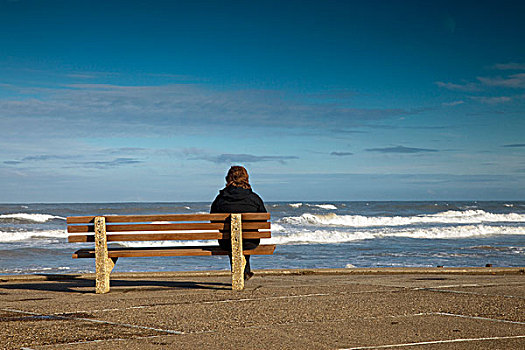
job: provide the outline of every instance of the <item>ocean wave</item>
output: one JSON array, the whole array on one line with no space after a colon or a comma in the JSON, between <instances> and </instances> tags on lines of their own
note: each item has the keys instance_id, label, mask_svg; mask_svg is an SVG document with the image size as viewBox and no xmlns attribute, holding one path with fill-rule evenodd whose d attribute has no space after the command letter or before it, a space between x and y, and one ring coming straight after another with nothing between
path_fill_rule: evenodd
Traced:
<instances>
[{"instance_id":1,"label":"ocean wave","mask_svg":"<svg viewBox=\"0 0 525 350\"><path fill-rule=\"evenodd\" d=\"M42 267L38 267L16 268L4 268L0 269L0 274L23 274L44 273L64 273L64 271L72 270L70 266L49 267L43 266ZM93 271L88 270L84 271L79 272L84 272L88 273Z\"/></svg>"},{"instance_id":2,"label":"ocean wave","mask_svg":"<svg viewBox=\"0 0 525 350\"><path fill-rule=\"evenodd\" d=\"M67 238L68 233L64 230L47 230L43 231L20 231L8 232L0 231L0 242L12 242L28 240L32 239L45 238L43 239L52 238Z\"/></svg>"},{"instance_id":3,"label":"ocean wave","mask_svg":"<svg viewBox=\"0 0 525 350\"><path fill-rule=\"evenodd\" d=\"M290 207L294 208L298 208L302 206L304 204L302 203L292 203L288 204Z\"/></svg>"},{"instance_id":4,"label":"ocean wave","mask_svg":"<svg viewBox=\"0 0 525 350\"><path fill-rule=\"evenodd\" d=\"M13 214L6 214L0 215L0 222L7 222L30 223L43 223L54 219L65 220L67 219L63 217L47 214L41 214L19 213Z\"/></svg>"},{"instance_id":5,"label":"ocean wave","mask_svg":"<svg viewBox=\"0 0 525 350\"><path fill-rule=\"evenodd\" d=\"M482 245L478 246L474 246L468 247L468 249L472 249L490 251L501 252L505 252L524 253L525 251L525 247L505 246L495 246L485 245Z\"/></svg>"},{"instance_id":6,"label":"ocean wave","mask_svg":"<svg viewBox=\"0 0 525 350\"><path fill-rule=\"evenodd\" d=\"M339 215L332 213L323 215L307 213L300 216L282 218L278 222L282 224L303 225L328 226L364 227L385 226L404 226L416 224L452 224L456 223L469 224L499 222L525 222L525 215L516 213L502 214L495 214L486 212L482 210L467 210L465 211L450 211L434 214L411 216L394 216L390 217L386 216L381 216L377 217L357 215Z\"/></svg>"},{"instance_id":7,"label":"ocean wave","mask_svg":"<svg viewBox=\"0 0 525 350\"><path fill-rule=\"evenodd\" d=\"M418 228L390 229L387 228L363 231L322 230L310 230L304 229L300 231L274 232L271 239L262 241L274 244L331 244L390 237L400 237L422 239L449 239L466 238L480 236L505 235L525 235L523 228L518 227L480 225L462 225L464 226L442 227Z\"/></svg>"},{"instance_id":8,"label":"ocean wave","mask_svg":"<svg viewBox=\"0 0 525 350\"><path fill-rule=\"evenodd\" d=\"M336 210L338 209L335 205L331 204L313 204L315 205L311 205L322 209L329 210Z\"/></svg>"}]
</instances>

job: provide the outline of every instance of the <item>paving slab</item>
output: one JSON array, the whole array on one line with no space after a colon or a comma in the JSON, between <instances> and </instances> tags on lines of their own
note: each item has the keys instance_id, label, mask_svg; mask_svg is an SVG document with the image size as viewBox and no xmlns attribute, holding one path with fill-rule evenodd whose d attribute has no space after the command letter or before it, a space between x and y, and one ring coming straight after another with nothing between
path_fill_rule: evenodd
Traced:
<instances>
[{"instance_id":1,"label":"paving slab","mask_svg":"<svg viewBox=\"0 0 525 350\"><path fill-rule=\"evenodd\" d=\"M257 276L248 282L244 291L232 291L228 272L121 274L113 275L111 292L103 295L94 294L94 282L91 275L63 276L0 276L0 349L97 349L103 347L126 350L175 348L180 349L321 349L380 348L471 349L525 348L525 276L522 268L490 270L461 268L454 271L427 269L351 271L345 270L303 270L257 271Z\"/></svg>"}]
</instances>

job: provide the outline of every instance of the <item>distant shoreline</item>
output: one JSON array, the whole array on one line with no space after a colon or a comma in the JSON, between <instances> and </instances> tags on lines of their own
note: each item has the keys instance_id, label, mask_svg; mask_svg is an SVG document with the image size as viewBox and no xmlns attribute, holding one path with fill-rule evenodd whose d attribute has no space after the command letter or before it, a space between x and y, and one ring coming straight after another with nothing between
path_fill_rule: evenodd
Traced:
<instances>
[{"instance_id":1,"label":"distant shoreline","mask_svg":"<svg viewBox=\"0 0 525 350\"><path fill-rule=\"evenodd\" d=\"M405 202L424 203L447 202L475 202L479 203L496 202L504 202L525 203L525 200L521 199L417 199L413 200L407 199L376 199L366 200L362 199L350 200L332 200L334 199L318 200L299 199L291 200L273 200L269 199L264 201L269 204L276 203L293 203L298 202L314 204L321 203L371 203L384 202L401 203ZM0 205L54 205L65 204L69 205L76 204L156 204L179 204L183 203L206 204L211 204L212 198L208 200L192 200L186 201L182 200L174 201L88 201L80 202L76 201L52 202L42 202L38 201L34 202L30 201L26 202L0 202Z\"/></svg>"}]
</instances>

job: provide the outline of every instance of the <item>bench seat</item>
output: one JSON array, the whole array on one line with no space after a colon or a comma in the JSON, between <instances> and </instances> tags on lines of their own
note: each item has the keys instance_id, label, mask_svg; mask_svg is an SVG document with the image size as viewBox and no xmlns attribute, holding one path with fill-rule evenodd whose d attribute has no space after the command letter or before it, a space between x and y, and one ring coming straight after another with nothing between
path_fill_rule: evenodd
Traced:
<instances>
[{"instance_id":1,"label":"bench seat","mask_svg":"<svg viewBox=\"0 0 525 350\"><path fill-rule=\"evenodd\" d=\"M223 255L227 255L230 253L222 249L218 246L183 246L181 247L158 247L153 248L149 247L117 248L108 248L108 257L112 258L129 257L142 257L165 256L202 256ZM244 250L243 255L270 255L274 252L276 245L272 244L273 245L260 245L254 249L250 250ZM73 254L73 258L95 258L95 249L80 249Z\"/></svg>"},{"instance_id":2,"label":"bench seat","mask_svg":"<svg viewBox=\"0 0 525 350\"><path fill-rule=\"evenodd\" d=\"M275 249L276 245L260 245L254 249L243 251L242 239L260 239L271 238L270 213L216 213L214 214L178 214L142 215L75 216L67 218L68 241L72 243L88 243L93 242L95 247L80 249L73 253L72 258L94 258L96 269L96 293L109 293L110 274L118 258L166 256L200 256L231 255L232 273L232 289L241 291L244 287L243 275L245 260L244 255L272 255ZM232 252L226 251L215 245L187 246L133 247L108 246L108 242L130 242L206 240L216 240L219 239L231 239Z\"/></svg>"}]
</instances>

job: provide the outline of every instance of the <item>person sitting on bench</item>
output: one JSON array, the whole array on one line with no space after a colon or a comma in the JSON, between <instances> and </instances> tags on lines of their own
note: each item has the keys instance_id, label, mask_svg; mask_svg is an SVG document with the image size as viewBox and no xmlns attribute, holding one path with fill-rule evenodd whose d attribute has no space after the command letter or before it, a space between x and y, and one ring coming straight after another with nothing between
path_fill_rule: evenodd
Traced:
<instances>
[{"instance_id":1,"label":"person sitting on bench","mask_svg":"<svg viewBox=\"0 0 525 350\"><path fill-rule=\"evenodd\" d=\"M267 213L266 209L262 200L256 193L252 191L247 170L241 166L232 166L229 170L226 177L226 185L224 189L220 190L219 194L212 203L210 213ZM243 250L255 249L260 243L260 239L243 239ZM255 274L251 271L250 264L250 256L246 255L246 264L244 272L244 281L249 279ZM219 239L218 242L221 248L231 252L231 239ZM231 266L231 254L229 254L230 261Z\"/></svg>"}]
</instances>

